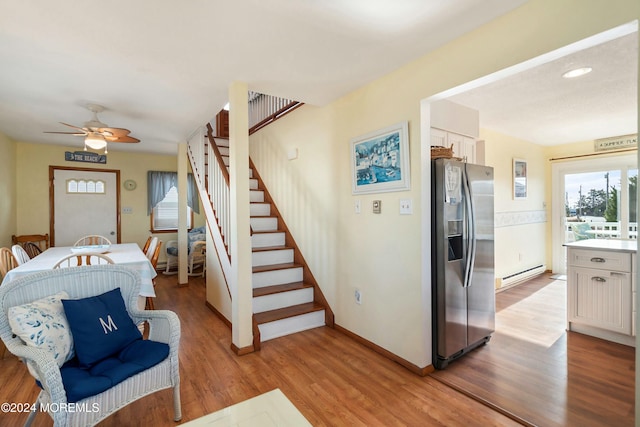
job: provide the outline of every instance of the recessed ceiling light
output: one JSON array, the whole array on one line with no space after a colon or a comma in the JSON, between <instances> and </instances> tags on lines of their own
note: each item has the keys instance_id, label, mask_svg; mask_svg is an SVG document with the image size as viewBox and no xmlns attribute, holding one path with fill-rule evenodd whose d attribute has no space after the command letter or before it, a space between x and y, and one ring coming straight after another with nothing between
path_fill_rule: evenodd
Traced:
<instances>
[{"instance_id":1,"label":"recessed ceiling light","mask_svg":"<svg viewBox=\"0 0 640 427\"><path fill-rule=\"evenodd\" d=\"M575 78L589 73L593 70L592 69L591 67L583 67L575 69L565 72L562 76L562 77L567 78Z\"/></svg>"}]
</instances>

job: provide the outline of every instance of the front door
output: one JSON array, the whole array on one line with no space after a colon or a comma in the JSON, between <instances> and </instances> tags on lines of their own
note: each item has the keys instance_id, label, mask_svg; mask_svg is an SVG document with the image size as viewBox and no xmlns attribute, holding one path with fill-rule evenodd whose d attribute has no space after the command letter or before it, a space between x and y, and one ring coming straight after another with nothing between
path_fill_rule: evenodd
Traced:
<instances>
[{"instance_id":1,"label":"front door","mask_svg":"<svg viewBox=\"0 0 640 427\"><path fill-rule=\"evenodd\" d=\"M120 243L119 188L120 179L118 170L102 170L79 168L52 167L50 169L50 194L52 199L51 224L51 244L57 246L71 246L84 235L97 234L107 237L112 243Z\"/></svg>"}]
</instances>

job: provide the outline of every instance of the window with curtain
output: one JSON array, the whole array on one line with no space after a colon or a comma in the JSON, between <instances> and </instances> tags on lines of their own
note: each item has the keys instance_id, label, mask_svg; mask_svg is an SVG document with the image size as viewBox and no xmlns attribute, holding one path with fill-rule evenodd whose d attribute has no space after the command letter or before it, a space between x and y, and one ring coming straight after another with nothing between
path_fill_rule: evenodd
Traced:
<instances>
[{"instance_id":1,"label":"window with curtain","mask_svg":"<svg viewBox=\"0 0 640 427\"><path fill-rule=\"evenodd\" d=\"M150 215L151 227L151 232L173 232L177 231L178 225L178 217L179 207L178 203L177 176L177 172L148 171L148 214ZM193 223L193 212L199 213L198 195L192 173L189 174L187 184L187 227L191 230Z\"/></svg>"}]
</instances>

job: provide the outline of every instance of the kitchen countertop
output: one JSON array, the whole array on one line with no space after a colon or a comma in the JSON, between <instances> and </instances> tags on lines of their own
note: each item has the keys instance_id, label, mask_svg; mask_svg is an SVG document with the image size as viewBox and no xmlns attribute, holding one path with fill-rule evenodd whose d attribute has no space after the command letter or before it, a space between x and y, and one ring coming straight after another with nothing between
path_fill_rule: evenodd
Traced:
<instances>
[{"instance_id":1,"label":"kitchen countertop","mask_svg":"<svg viewBox=\"0 0 640 427\"><path fill-rule=\"evenodd\" d=\"M637 241L635 240L600 239L587 239L574 242L566 243L563 245L570 248L592 249L616 251L629 252L637 252Z\"/></svg>"}]
</instances>

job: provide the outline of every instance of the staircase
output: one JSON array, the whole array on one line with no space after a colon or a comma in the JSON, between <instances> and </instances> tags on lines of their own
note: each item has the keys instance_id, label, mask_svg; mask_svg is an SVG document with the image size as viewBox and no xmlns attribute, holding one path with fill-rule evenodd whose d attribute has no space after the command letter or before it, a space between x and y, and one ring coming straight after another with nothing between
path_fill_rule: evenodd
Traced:
<instances>
[{"instance_id":1,"label":"staircase","mask_svg":"<svg viewBox=\"0 0 640 427\"><path fill-rule=\"evenodd\" d=\"M254 347L259 350L260 343L274 338L325 325L333 327L333 315L301 253L258 173L250 159L250 223L251 227ZM213 137L213 129L208 125L209 134L205 138L204 153L213 152L219 163L223 164L228 177L229 153L229 139L222 137ZM216 219L223 236L224 232L219 220L226 215L220 212L220 207L213 204ZM209 160L205 160L204 170L209 170ZM228 246L224 252L229 253ZM209 154L205 159L213 157ZM206 184L207 189L212 185Z\"/></svg>"}]
</instances>

